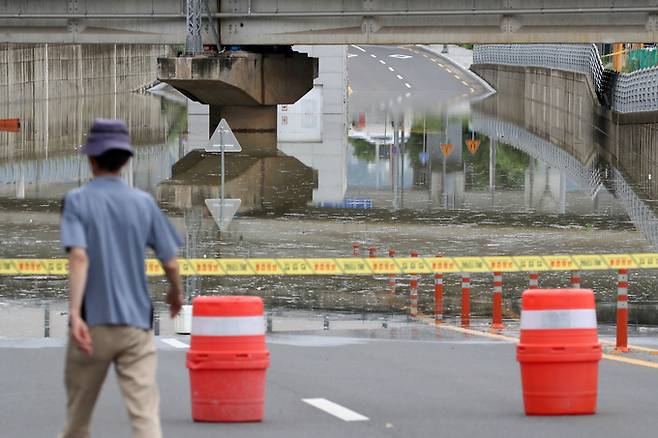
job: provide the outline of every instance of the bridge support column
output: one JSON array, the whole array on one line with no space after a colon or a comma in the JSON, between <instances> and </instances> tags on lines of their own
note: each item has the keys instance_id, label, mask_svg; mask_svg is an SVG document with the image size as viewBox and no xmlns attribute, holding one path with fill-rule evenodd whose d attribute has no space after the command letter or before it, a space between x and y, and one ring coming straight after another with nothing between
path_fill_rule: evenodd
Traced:
<instances>
[{"instance_id":1,"label":"bridge support column","mask_svg":"<svg viewBox=\"0 0 658 438\"><path fill-rule=\"evenodd\" d=\"M276 154L277 104L293 104L313 87L313 80L317 75L317 59L289 50L284 52L260 53L239 51L233 52L228 51L216 56L202 56L158 59L158 80L168 83L192 100L210 105L210 132L212 133L222 118L227 120L246 154Z\"/></svg>"},{"instance_id":2,"label":"bridge support column","mask_svg":"<svg viewBox=\"0 0 658 438\"><path fill-rule=\"evenodd\" d=\"M226 119L240 144L249 149L250 153L263 153L276 151L277 145L277 105L249 106L230 106L210 105L209 136L213 133L222 118Z\"/></svg>"}]
</instances>

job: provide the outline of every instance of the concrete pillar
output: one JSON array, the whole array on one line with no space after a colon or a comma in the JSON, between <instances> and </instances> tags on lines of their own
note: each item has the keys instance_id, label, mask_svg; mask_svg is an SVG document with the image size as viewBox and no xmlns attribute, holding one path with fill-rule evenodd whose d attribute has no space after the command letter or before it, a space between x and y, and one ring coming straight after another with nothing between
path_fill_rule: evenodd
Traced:
<instances>
[{"instance_id":1,"label":"concrete pillar","mask_svg":"<svg viewBox=\"0 0 658 438\"><path fill-rule=\"evenodd\" d=\"M232 106L210 105L210 112L209 135L213 133L222 118L226 119L245 153L258 155L259 154L271 154L275 152L277 148L277 105L247 106Z\"/></svg>"},{"instance_id":2,"label":"concrete pillar","mask_svg":"<svg viewBox=\"0 0 658 438\"><path fill-rule=\"evenodd\" d=\"M317 60L296 52L277 53L232 52L228 51L221 55L208 57L158 58L158 79L168 83L192 99L210 106L210 118L209 129L211 134L222 118L226 119L246 154L275 154L277 146L277 104L292 104L313 88L313 80L317 73Z\"/></svg>"}]
</instances>

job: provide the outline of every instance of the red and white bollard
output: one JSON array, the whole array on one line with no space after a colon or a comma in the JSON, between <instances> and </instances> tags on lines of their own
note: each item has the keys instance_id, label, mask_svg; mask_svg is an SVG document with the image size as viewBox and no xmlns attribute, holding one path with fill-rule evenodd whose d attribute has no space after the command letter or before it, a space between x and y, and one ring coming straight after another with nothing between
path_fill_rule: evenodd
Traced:
<instances>
[{"instance_id":1,"label":"red and white bollard","mask_svg":"<svg viewBox=\"0 0 658 438\"><path fill-rule=\"evenodd\" d=\"M579 271L571 271L571 277L570 281L571 285L571 288L578 289L582 288L581 287L581 272Z\"/></svg>"},{"instance_id":2,"label":"red and white bollard","mask_svg":"<svg viewBox=\"0 0 658 438\"><path fill-rule=\"evenodd\" d=\"M493 313L491 329L498 330L505 328L502 322L502 287L503 289L502 272L493 272Z\"/></svg>"},{"instance_id":3,"label":"red and white bollard","mask_svg":"<svg viewBox=\"0 0 658 438\"><path fill-rule=\"evenodd\" d=\"M409 310L409 316L416 319L418 311L418 276L415 272L411 274L410 285ZM417 258L418 254L416 251L412 251L410 255Z\"/></svg>"},{"instance_id":4,"label":"red and white bollard","mask_svg":"<svg viewBox=\"0 0 658 438\"><path fill-rule=\"evenodd\" d=\"M618 272L618 286L617 301L616 324L616 350L622 352L628 352L628 281L629 277L627 269L620 269Z\"/></svg>"},{"instance_id":5,"label":"red and white bollard","mask_svg":"<svg viewBox=\"0 0 658 438\"><path fill-rule=\"evenodd\" d=\"M353 250L353 254L351 254L355 257L359 257L360 255L360 244L358 243L353 243L352 246Z\"/></svg>"},{"instance_id":6,"label":"red and white bollard","mask_svg":"<svg viewBox=\"0 0 658 438\"><path fill-rule=\"evenodd\" d=\"M436 273L434 277L434 308L435 324L438 325L442 323L443 311L443 291L444 287L443 282L443 273ZM437 257L442 257L442 255L437 255Z\"/></svg>"},{"instance_id":7,"label":"red and white bollard","mask_svg":"<svg viewBox=\"0 0 658 438\"><path fill-rule=\"evenodd\" d=\"M388 274L388 280L387 284L390 296L395 296L396 292L396 274ZM396 253L395 249L390 249L388 250L388 254L391 258L395 257Z\"/></svg>"},{"instance_id":8,"label":"red and white bollard","mask_svg":"<svg viewBox=\"0 0 658 438\"><path fill-rule=\"evenodd\" d=\"M470 282L470 273L462 273L461 298L461 323L462 327L466 328L470 327L470 291L471 287Z\"/></svg>"},{"instance_id":9,"label":"red and white bollard","mask_svg":"<svg viewBox=\"0 0 658 438\"><path fill-rule=\"evenodd\" d=\"M539 273L537 272L530 272L529 275L529 284L528 289L538 289L539 287Z\"/></svg>"},{"instance_id":10,"label":"red and white bollard","mask_svg":"<svg viewBox=\"0 0 658 438\"><path fill-rule=\"evenodd\" d=\"M372 246L368 248L369 254L369 258L375 258L376 256L376 247Z\"/></svg>"}]
</instances>

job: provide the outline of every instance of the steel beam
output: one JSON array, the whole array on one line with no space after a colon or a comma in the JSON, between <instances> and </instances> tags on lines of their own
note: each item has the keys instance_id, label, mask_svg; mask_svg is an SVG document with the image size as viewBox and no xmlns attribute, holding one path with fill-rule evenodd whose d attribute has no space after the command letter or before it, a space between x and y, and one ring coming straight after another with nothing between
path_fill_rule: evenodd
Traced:
<instances>
[{"instance_id":1,"label":"steel beam","mask_svg":"<svg viewBox=\"0 0 658 438\"><path fill-rule=\"evenodd\" d=\"M466 3L462 0L350 0L335 1L314 0L223 0L208 2L211 16L220 21L220 44L241 45L343 44L467 43L491 42L498 43L658 41L658 5L655 0L472 0ZM163 43L183 43L187 41L188 3L200 6L200 0L163 0L153 1L115 0L111 2L99 0L6 0L0 13L0 42ZM202 42L216 43L207 26L199 26ZM193 23L201 23L201 19L196 14Z\"/></svg>"}]
</instances>

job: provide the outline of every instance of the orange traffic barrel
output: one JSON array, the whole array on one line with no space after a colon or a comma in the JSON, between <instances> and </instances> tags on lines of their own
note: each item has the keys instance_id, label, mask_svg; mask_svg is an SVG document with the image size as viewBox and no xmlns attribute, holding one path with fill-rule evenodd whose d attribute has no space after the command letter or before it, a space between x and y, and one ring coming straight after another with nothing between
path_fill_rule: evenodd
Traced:
<instances>
[{"instance_id":1,"label":"orange traffic barrel","mask_svg":"<svg viewBox=\"0 0 658 438\"><path fill-rule=\"evenodd\" d=\"M20 119L16 118L12 118L8 119L0 119L0 131L11 132L19 132L20 130Z\"/></svg>"},{"instance_id":2,"label":"orange traffic barrel","mask_svg":"<svg viewBox=\"0 0 658 438\"><path fill-rule=\"evenodd\" d=\"M269 366L269 354L265 342L265 334L266 328L263 301L259 297L236 296L222 296L218 297L198 297L193 300L191 336L190 350L187 354L187 365L190 377L192 416L195 421L216 422L234 422L261 421L263 417L265 392L266 370Z\"/></svg>"},{"instance_id":3,"label":"orange traffic barrel","mask_svg":"<svg viewBox=\"0 0 658 438\"><path fill-rule=\"evenodd\" d=\"M532 289L523 292L522 301L520 340L517 350L517 358L520 363L525 413L532 415L594 414L596 410L598 375L598 364L602 355L601 347L598 339L594 295L591 289Z\"/></svg>"}]
</instances>

